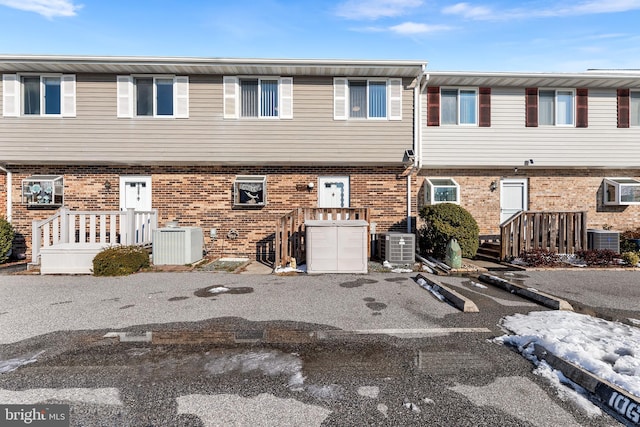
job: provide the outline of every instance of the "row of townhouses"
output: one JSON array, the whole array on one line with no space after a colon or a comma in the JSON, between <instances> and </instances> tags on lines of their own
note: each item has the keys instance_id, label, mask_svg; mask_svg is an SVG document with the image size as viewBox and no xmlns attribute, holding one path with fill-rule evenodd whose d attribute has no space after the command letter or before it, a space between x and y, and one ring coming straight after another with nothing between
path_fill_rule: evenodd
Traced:
<instances>
[{"instance_id":1,"label":"row of townhouses","mask_svg":"<svg viewBox=\"0 0 640 427\"><path fill-rule=\"evenodd\" d=\"M293 60L61 56L0 56L2 114L0 118L0 212L10 220L18 234L15 250L30 257L46 239L34 225L64 209L77 212L157 211L157 224L178 221L180 225L203 227L207 249L214 255L239 255L273 260L276 223L295 208L365 208L377 232L414 230L421 206L445 202L458 203L473 214L483 235L498 235L501 223L518 211L583 211L589 228L611 227L623 230L640 226L640 71L603 70L574 73L437 72L428 70L424 61Z\"/></svg>"}]
</instances>

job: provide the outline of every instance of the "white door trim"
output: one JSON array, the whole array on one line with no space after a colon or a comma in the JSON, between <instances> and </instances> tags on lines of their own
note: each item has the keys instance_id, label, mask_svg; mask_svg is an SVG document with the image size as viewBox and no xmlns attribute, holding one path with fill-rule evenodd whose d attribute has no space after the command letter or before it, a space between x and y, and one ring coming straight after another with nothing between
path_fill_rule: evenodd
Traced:
<instances>
[{"instance_id":1,"label":"white door trim","mask_svg":"<svg viewBox=\"0 0 640 427\"><path fill-rule=\"evenodd\" d=\"M505 196L505 186L519 186L522 190L522 206L521 210L528 210L528 178L503 178L500 182L500 222L501 224L515 213L515 211L509 214L508 213L508 217L502 217L505 215L504 211L506 210L504 206Z\"/></svg>"},{"instance_id":2,"label":"white door trim","mask_svg":"<svg viewBox=\"0 0 640 427\"><path fill-rule=\"evenodd\" d=\"M150 211L152 208L152 199L151 176L133 175L124 175L120 176L119 183L119 194L120 198L119 202L121 211L126 209L125 203L126 185L129 182L141 182L145 184L145 191L148 195L147 199L144 204L139 210L144 211Z\"/></svg>"}]
</instances>

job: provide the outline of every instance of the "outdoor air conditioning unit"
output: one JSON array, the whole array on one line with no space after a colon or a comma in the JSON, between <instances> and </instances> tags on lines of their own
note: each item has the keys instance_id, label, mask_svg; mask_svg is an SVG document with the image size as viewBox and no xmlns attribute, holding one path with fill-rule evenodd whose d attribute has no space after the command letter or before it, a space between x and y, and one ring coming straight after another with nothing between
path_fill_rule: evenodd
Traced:
<instances>
[{"instance_id":1,"label":"outdoor air conditioning unit","mask_svg":"<svg viewBox=\"0 0 640 427\"><path fill-rule=\"evenodd\" d=\"M588 249L608 249L613 251L619 254L620 248L620 236L619 232L605 230L587 229L587 245Z\"/></svg>"},{"instance_id":2,"label":"outdoor air conditioning unit","mask_svg":"<svg viewBox=\"0 0 640 427\"><path fill-rule=\"evenodd\" d=\"M379 234L378 239L378 255L381 260L385 260L393 264L407 264L415 262L415 235L410 233L399 233L392 232L388 233Z\"/></svg>"},{"instance_id":3,"label":"outdoor air conditioning unit","mask_svg":"<svg viewBox=\"0 0 640 427\"><path fill-rule=\"evenodd\" d=\"M178 265L191 264L203 258L203 247L204 241L202 228L196 227L167 227L154 230L153 235L153 263L156 265Z\"/></svg>"}]
</instances>

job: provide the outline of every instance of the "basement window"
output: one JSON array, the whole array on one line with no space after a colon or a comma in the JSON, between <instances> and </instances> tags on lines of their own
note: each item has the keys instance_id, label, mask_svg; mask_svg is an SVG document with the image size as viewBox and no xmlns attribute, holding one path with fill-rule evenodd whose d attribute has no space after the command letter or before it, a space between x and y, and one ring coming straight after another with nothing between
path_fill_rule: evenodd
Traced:
<instances>
[{"instance_id":1,"label":"basement window","mask_svg":"<svg viewBox=\"0 0 640 427\"><path fill-rule=\"evenodd\" d=\"M603 183L604 187L604 205L636 205L640 204L640 181L632 178L605 178Z\"/></svg>"},{"instance_id":2,"label":"basement window","mask_svg":"<svg viewBox=\"0 0 640 427\"><path fill-rule=\"evenodd\" d=\"M453 178L427 178L425 181L425 204L430 205L441 203L451 203L460 204L460 193L458 184Z\"/></svg>"},{"instance_id":3,"label":"basement window","mask_svg":"<svg viewBox=\"0 0 640 427\"><path fill-rule=\"evenodd\" d=\"M62 206L63 202L63 177L58 175L34 175L22 180L22 203L32 206Z\"/></svg>"},{"instance_id":4,"label":"basement window","mask_svg":"<svg viewBox=\"0 0 640 427\"><path fill-rule=\"evenodd\" d=\"M261 207L266 205L266 176L237 176L234 185L234 206L253 207Z\"/></svg>"}]
</instances>

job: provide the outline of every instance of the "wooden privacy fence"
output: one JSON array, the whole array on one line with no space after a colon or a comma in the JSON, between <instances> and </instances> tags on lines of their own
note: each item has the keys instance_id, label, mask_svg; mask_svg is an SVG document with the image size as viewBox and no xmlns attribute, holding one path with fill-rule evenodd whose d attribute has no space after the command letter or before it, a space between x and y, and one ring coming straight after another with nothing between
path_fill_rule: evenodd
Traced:
<instances>
[{"instance_id":1,"label":"wooden privacy fence","mask_svg":"<svg viewBox=\"0 0 640 427\"><path fill-rule=\"evenodd\" d=\"M157 211L136 211L132 210L122 211L71 211L63 207L56 214L42 221L32 221L32 262L38 264L41 248L47 247L61 243L81 244L90 243L103 243L107 245L119 244L126 245L150 245L152 241L153 230L157 228Z\"/></svg>"},{"instance_id":2,"label":"wooden privacy fence","mask_svg":"<svg viewBox=\"0 0 640 427\"><path fill-rule=\"evenodd\" d=\"M561 254L572 254L579 250L587 249L587 213L582 211L546 212L524 211L515 215L501 225L501 259L520 256L522 252L537 249L544 249Z\"/></svg>"},{"instance_id":3,"label":"wooden privacy fence","mask_svg":"<svg viewBox=\"0 0 640 427\"><path fill-rule=\"evenodd\" d=\"M308 220L363 220L369 222L369 208L297 208L280 218L276 223L275 244L275 267L284 266L293 259L300 264L306 262L305 233L305 229L304 222ZM368 256L370 256L370 247L368 250Z\"/></svg>"}]
</instances>

